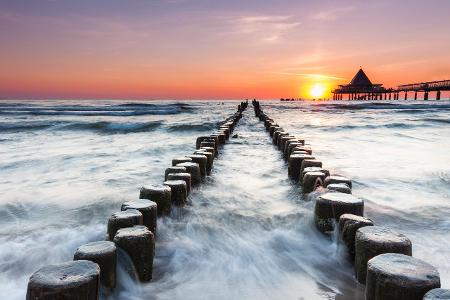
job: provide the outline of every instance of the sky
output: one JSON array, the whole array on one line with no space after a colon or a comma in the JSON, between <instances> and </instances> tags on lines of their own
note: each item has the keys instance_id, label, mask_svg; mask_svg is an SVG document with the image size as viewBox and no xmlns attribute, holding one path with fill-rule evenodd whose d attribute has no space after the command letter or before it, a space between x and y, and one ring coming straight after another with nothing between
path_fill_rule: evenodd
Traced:
<instances>
[{"instance_id":1,"label":"sky","mask_svg":"<svg viewBox=\"0 0 450 300\"><path fill-rule=\"evenodd\" d=\"M0 98L29 99L97 99L230 99L253 98L309 97L312 88L319 84L329 91L338 84L348 83L361 65L373 82L389 87L416 82L450 79L450 0L379 0L375 1L337 0L126 0L0 0Z\"/></svg>"}]
</instances>

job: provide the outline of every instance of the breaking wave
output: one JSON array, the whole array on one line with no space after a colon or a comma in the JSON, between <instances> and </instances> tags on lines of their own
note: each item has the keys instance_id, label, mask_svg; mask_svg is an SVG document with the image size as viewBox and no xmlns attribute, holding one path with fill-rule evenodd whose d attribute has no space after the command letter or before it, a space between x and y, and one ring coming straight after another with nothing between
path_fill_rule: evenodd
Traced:
<instances>
[{"instance_id":1,"label":"breaking wave","mask_svg":"<svg viewBox=\"0 0 450 300\"><path fill-rule=\"evenodd\" d=\"M73 116L128 116L151 115L171 115L190 112L196 109L184 103L162 104L140 103L130 103L115 105L65 105L55 106L43 105L39 106L32 104L28 104L0 103L0 115L18 115L49 116L62 116L66 115Z\"/></svg>"},{"instance_id":2,"label":"breaking wave","mask_svg":"<svg viewBox=\"0 0 450 300\"><path fill-rule=\"evenodd\" d=\"M105 134L124 133L130 133L152 131L162 125L162 122L128 122L124 123L103 121L91 122L54 121L32 121L34 122L10 123L4 122L0 123L0 131L9 132L27 131L50 130L57 130L92 131Z\"/></svg>"}]
</instances>

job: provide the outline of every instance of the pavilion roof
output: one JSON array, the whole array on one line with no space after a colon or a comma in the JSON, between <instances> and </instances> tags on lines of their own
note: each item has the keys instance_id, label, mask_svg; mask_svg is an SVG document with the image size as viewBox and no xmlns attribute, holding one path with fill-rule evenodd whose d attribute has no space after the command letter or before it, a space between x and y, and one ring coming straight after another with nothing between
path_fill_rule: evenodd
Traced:
<instances>
[{"instance_id":1,"label":"pavilion roof","mask_svg":"<svg viewBox=\"0 0 450 300\"><path fill-rule=\"evenodd\" d=\"M352 86L371 86L372 84L372 83L363 70L360 68L358 72L356 74L351 81L349 85Z\"/></svg>"},{"instance_id":2,"label":"pavilion roof","mask_svg":"<svg viewBox=\"0 0 450 300\"><path fill-rule=\"evenodd\" d=\"M348 85L340 85L332 92L343 93L362 93L379 92L383 92L387 90L380 84L376 84L372 83L361 67Z\"/></svg>"}]
</instances>

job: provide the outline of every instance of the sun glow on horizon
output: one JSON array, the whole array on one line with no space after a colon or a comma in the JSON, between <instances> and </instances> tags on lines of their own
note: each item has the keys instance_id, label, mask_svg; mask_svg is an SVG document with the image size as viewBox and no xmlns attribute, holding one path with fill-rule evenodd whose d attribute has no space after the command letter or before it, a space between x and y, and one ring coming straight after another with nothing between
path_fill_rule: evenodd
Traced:
<instances>
[{"instance_id":1,"label":"sun glow on horizon","mask_svg":"<svg viewBox=\"0 0 450 300\"><path fill-rule=\"evenodd\" d=\"M310 95L314 98L320 98L324 97L325 93L326 93L326 89L325 85L324 85L320 83L316 83L311 87L309 91Z\"/></svg>"}]
</instances>

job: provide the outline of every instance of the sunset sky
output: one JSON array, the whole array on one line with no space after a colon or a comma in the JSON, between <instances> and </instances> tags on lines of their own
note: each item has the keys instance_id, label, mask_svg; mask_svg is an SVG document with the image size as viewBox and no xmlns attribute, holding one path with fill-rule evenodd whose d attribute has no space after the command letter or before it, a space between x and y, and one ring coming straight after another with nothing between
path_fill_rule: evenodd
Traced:
<instances>
[{"instance_id":1,"label":"sunset sky","mask_svg":"<svg viewBox=\"0 0 450 300\"><path fill-rule=\"evenodd\" d=\"M0 98L93 98L158 99L210 99L308 97L312 86L320 82L329 89L337 84L348 83L361 65L372 80L390 87L405 83L435 80L450 79L450 0L379 0L375 1L297 0L276 1L252 0L58 0L0 0Z\"/></svg>"}]
</instances>

